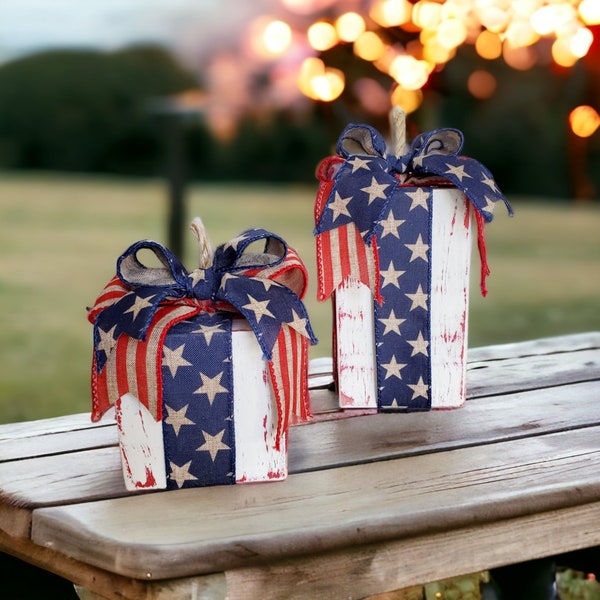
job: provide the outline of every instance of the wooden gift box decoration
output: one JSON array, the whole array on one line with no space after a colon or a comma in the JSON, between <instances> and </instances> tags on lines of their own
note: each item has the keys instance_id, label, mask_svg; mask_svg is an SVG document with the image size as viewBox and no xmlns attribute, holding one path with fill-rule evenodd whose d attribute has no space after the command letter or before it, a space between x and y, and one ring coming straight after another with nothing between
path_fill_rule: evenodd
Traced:
<instances>
[{"instance_id":1,"label":"wooden gift box decoration","mask_svg":"<svg viewBox=\"0 0 600 600\"><path fill-rule=\"evenodd\" d=\"M486 265L483 223L491 220L495 202L503 201L511 214L512 210L487 169L476 161L459 155L462 145L462 133L448 128L419 135L405 155L403 140L396 154L388 154L383 136L369 125L348 125L339 138L336 155L323 160L316 171L320 183L315 205L318 300L332 298L334 306L334 351L336 383L341 407L407 411L460 407L465 399L468 298L472 214L476 223L482 266L482 291L485 296Z\"/></svg>"},{"instance_id":2,"label":"wooden gift box decoration","mask_svg":"<svg viewBox=\"0 0 600 600\"><path fill-rule=\"evenodd\" d=\"M290 424L311 417L308 396L308 341L315 341L302 300L307 284L307 271L297 254L281 238L261 229L251 229L217 248L214 255L204 249L201 267L189 273L174 254L156 242L142 241L132 245L117 261L117 275L109 282L88 314L94 326L94 349L92 374L93 420L97 421L115 404L124 478L128 490L173 488L281 480L287 476L287 431ZM155 254L162 267L147 267L140 261L143 252ZM201 222L196 221L191 225L202 245L206 242ZM264 252L251 253L250 245L264 242Z\"/></svg>"}]
</instances>

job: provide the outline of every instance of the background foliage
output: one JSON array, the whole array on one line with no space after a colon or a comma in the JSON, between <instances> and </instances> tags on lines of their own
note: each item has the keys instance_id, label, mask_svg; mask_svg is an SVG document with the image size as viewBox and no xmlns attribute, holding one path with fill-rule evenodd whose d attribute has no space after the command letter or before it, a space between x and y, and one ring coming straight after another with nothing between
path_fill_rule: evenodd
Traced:
<instances>
[{"instance_id":1,"label":"background foliage","mask_svg":"<svg viewBox=\"0 0 600 600\"><path fill-rule=\"evenodd\" d=\"M90 377L92 330L85 313L114 272L117 257L134 241L149 237L165 244L166 197L161 180L30 173L0 175L0 366L0 422L20 421L90 410ZM479 262L473 252L469 335L470 346L505 342L600 329L600 277L600 209L596 207L569 207L565 205L525 202L514 196L515 218L509 218L500 212L486 229L491 275L486 299L479 295ZM261 226L280 235L303 256L310 276L306 304L320 344L311 349L311 357L331 355L331 304L316 302L315 263L312 210L317 185L202 184L189 188L187 221L197 214L203 218L213 245L227 241L248 227ZM187 233L184 260L189 270L198 265L194 237Z\"/></svg>"},{"instance_id":2,"label":"background foliage","mask_svg":"<svg viewBox=\"0 0 600 600\"><path fill-rule=\"evenodd\" d=\"M84 50L50 51L32 55L0 66L0 168L150 175L161 172L169 117L157 115L156 100L203 85L177 63L167 50L154 46L138 46L112 53ZM410 134L442 126L460 128L465 135L465 153L488 165L505 192L560 198L572 197L571 175L567 158L568 140L566 114L582 97L586 76L578 67L549 74L547 66L538 66L524 72L511 69L500 59L483 63L470 47L464 47L445 69L430 78L423 106L410 117ZM274 110L267 114L243 116L235 137L224 143L214 138L199 114L182 119L188 178L197 181L233 181L312 182L315 166L321 158L333 151L337 137L347 122L369 122L385 132L388 118L364 114L352 94L352 82L366 75L378 77L371 65L351 58L348 48L337 48L326 58L346 72L350 84L341 101L331 104L313 103L299 111ZM467 75L484 65L499 81L497 93L485 101L477 100L466 91ZM596 137L588 143L589 174L600 189L600 148ZM262 84L258 80L256 88L259 94Z\"/></svg>"}]
</instances>

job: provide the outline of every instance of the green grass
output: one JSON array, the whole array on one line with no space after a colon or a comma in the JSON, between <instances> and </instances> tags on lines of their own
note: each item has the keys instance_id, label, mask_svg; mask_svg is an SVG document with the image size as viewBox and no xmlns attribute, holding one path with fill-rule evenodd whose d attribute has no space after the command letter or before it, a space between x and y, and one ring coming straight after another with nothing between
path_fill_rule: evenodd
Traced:
<instances>
[{"instance_id":1,"label":"green grass","mask_svg":"<svg viewBox=\"0 0 600 600\"><path fill-rule=\"evenodd\" d=\"M91 329L85 311L114 272L116 258L131 243L147 237L165 243L166 191L161 180L128 181L104 178L1 174L0 180L0 422L22 421L89 410L89 374L91 354ZM491 273L488 298L478 295L478 258L474 256L469 333L471 346L596 329L600 329L600 209L513 200L517 214L512 220L502 214L486 229ZM320 344L312 350L312 356L330 355L330 304L317 304L315 295L312 207L315 188L306 187L214 185L192 187L188 194L188 217L202 216L215 246L249 227L261 226L282 236L301 253L312 277L306 301ZM188 234L185 261L189 269L195 267L194 237Z\"/></svg>"}]
</instances>

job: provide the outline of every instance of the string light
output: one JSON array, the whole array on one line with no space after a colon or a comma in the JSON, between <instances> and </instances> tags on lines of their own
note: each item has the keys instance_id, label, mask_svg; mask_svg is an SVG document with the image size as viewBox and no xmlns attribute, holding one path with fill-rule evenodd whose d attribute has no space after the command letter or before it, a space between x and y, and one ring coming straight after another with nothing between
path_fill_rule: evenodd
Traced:
<instances>
[{"instance_id":1,"label":"string light","mask_svg":"<svg viewBox=\"0 0 600 600\"><path fill-rule=\"evenodd\" d=\"M386 50L383 42L379 36L375 32L369 31L365 31L354 41L353 50L356 55L364 60L372 62L381 58Z\"/></svg>"},{"instance_id":2,"label":"string light","mask_svg":"<svg viewBox=\"0 0 600 600\"><path fill-rule=\"evenodd\" d=\"M569 116L569 123L574 134L580 137L591 137L600 126L600 116L593 107L586 105L581 105L572 110Z\"/></svg>"},{"instance_id":3,"label":"string light","mask_svg":"<svg viewBox=\"0 0 600 600\"><path fill-rule=\"evenodd\" d=\"M335 11L343 6L342 0L280 0L287 8L304 19L312 15L327 14L331 21L321 18L307 27L305 40L313 51L324 52L340 44L351 44L355 56L371 63L379 70L387 74L405 91L419 90L426 84L433 67L441 68L454 57L458 46L471 43L479 56L488 60L502 58L512 68L523 70L531 68L551 48L550 54L553 61L562 67L571 67L588 53L595 37L588 26L600 24L600 0L416 0L370 0L368 19L357 12ZM285 21L272 19L255 29L253 45L257 55L269 60L288 51L299 37ZM307 67L304 62L299 70L298 84L303 94L323 101L339 97L345 86L343 73L322 64L317 74L307 75ZM387 37L377 30L391 30L395 28L418 34L405 47L391 35ZM493 88L489 79L487 88L480 83L487 78L480 73L473 81L474 96L483 97L480 90ZM540 39L546 39L550 42L535 49Z\"/></svg>"},{"instance_id":4,"label":"string light","mask_svg":"<svg viewBox=\"0 0 600 600\"><path fill-rule=\"evenodd\" d=\"M411 20L412 6L408 0L377 0L373 5L370 11L369 16L382 27L393 27L403 25Z\"/></svg>"},{"instance_id":5,"label":"string light","mask_svg":"<svg viewBox=\"0 0 600 600\"><path fill-rule=\"evenodd\" d=\"M579 14L583 22L587 25L596 25L600 24L600 2L597 0L583 0L579 6L578 9Z\"/></svg>"},{"instance_id":6,"label":"string light","mask_svg":"<svg viewBox=\"0 0 600 600\"><path fill-rule=\"evenodd\" d=\"M338 43L338 36L335 27L330 23L323 21L319 21L312 24L308 29L307 34L308 42L313 49L320 51L324 51L330 49Z\"/></svg>"},{"instance_id":7,"label":"string light","mask_svg":"<svg viewBox=\"0 0 600 600\"><path fill-rule=\"evenodd\" d=\"M349 12L341 15L335 22L335 28L340 39L346 42L353 42L366 30L366 25L362 16L354 12Z\"/></svg>"}]
</instances>

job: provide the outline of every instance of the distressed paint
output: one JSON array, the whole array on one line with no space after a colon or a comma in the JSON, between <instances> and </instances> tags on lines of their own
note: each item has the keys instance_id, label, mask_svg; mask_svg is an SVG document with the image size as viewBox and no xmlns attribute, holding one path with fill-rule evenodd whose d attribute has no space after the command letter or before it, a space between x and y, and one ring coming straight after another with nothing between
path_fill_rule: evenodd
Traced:
<instances>
[{"instance_id":1,"label":"distressed paint","mask_svg":"<svg viewBox=\"0 0 600 600\"><path fill-rule=\"evenodd\" d=\"M432 379L432 408L455 408L464 404L466 393L466 366L470 262L471 250L471 212L469 203L459 190L453 189L433 189L432 249L432 291L430 300L431 338L430 342Z\"/></svg>"},{"instance_id":2,"label":"distressed paint","mask_svg":"<svg viewBox=\"0 0 600 600\"><path fill-rule=\"evenodd\" d=\"M234 411L236 462L236 483L283 480L287 477L287 434L283 435L279 450L275 449L277 422L277 408L271 388L267 362L263 359L261 350L254 334L245 320L235 319L232 328L232 350L234 389Z\"/></svg>"},{"instance_id":3,"label":"distressed paint","mask_svg":"<svg viewBox=\"0 0 600 600\"><path fill-rule=\"evenodd\" d=\"M271 388L267 363L262 357L262 352L254 334L245 320L235 319L232 332L232 360L234 364L234 419L236 462L236 483L284 480L287 476L287 433L283 436L279 450L274 449L277 424L277 408ZM143 489L166 489L166 478L162 422L155 420L146 408L134 395L127 393L116 402L116 411L124 479L127 490L132 491Z\"/></svg>"},{"instance_id":4,"label":"distressed paint","mask_svg":"<svg viewBox=\"0 0 600 600\"><path fill-rule=\"evenodd\" d=\"M337 358L339 403L341 408L377 408L376 369L376 362L374 348L374 322L373 297L368 287L354 279L348 277L336 291Z\"/></svg>"},{"instance_id":5,"label":"distressed paint","mask_svg":"<svg viewBox=\"0 0 600 600\"><path fill-rule=\"evenodd\" d=\"M122 462L123 476L127 490L132 491L139 489L166 489L166 477L162 425L161 421L156 421L148 410L133 394L126 393L116 403L116 416L119 435Z\"/></svg>"},{"instance_id":6,"label":"distressed paint","mask_svg":"<svg viewBox=\"0 0 600 600\"><path fill-rule=\"evenodd\" d=\"M430 347L432 376L431 395L432 408L453 408L461 406L465 400L466 358L468 325L468 308L471 241L471 221L469 204L462 193L454 188L435 188L433 192L430 319L431 331ZM337 358L339 401L341 408L370 408L377 407L375 350L374 346L373 297L366 285L348 278L336 291Z\"/></svg>"}]
</instances>

